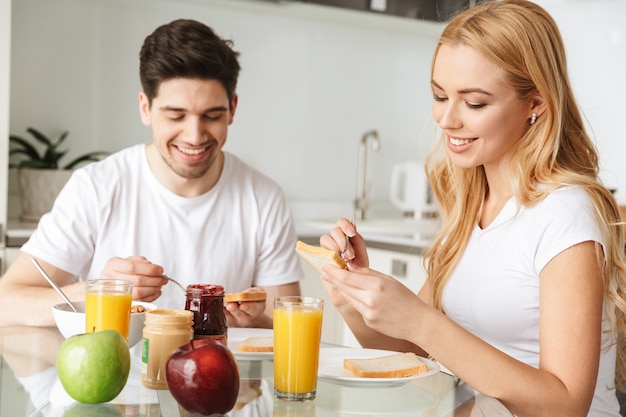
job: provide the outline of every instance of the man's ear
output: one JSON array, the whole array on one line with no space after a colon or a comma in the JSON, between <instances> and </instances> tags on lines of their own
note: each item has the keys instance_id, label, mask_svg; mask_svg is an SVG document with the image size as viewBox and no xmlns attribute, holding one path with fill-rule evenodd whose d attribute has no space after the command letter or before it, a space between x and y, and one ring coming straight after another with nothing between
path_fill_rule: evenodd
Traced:
<instances>
[{"instance_id":1,"label":"man's ear","mask_svg":"<svg viewBox=\"0 0 626 417\"><path fill-rule=\"evenodd\" d=\"M146 94L143 91L139 93L139 107L140 115L142 123L146 126L150 126L151 122L150 111L150 102Z\"/></svg>"},{"instance_id":2,"label":"man's ear","mask_svg":"<svg viewBox=\"0 0 626 417\"><path fill-rule=\"evenodd\" d=\"M230 109L230 116L229 125L233 123L236 110L238 102L238 96L236 93L231 100Z\"/></svg>"}]
</instances>

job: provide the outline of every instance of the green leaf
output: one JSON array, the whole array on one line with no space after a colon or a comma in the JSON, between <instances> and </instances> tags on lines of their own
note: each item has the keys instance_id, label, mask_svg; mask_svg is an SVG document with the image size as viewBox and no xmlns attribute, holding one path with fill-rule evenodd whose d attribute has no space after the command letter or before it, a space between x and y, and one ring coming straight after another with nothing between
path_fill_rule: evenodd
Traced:
<instances>
[{"instance_id":1,"label":"green leaf","mask_svg":"<svg viewBox=\"0 0 626 417\"><path fill-rule=\"evenodd\" d=\"M60 136L58 140L57 141L54 146L56 147L62 143L68 135L69 133L69 131L64 131Z\"/></svg>"},{"instance_id":2,"label":"green leaf","mask_svg":"<svg viewBox=\"0 0 626 417\"><path fill-rule=\"evenodd\" d=\"M53 144L51 140L46 136L34 128L30 127L28 129L27 127L27 132L31 133L32 136L38 141L43 144L47 147L49 147L53 146Z\"/></svg>"},{"instance_id":3,"label":"green leaf","mask_svg":"<svg viewBox=\"0 0 626 417\"><path fill-rule=\"evenodd\" d=\"M10 143L9 157L13 157L9 164L9 168L17 168L24 167L44 169L60 169L60 160L67 154L67 150L59 150L59 146L63 143L69 134L69 131L65 131L60 135L56 141L53 141L35 128L31 127L26 129L38 143L44 146L43 152L41 154L35 145L30 141L19 136L13 135L9 135ZM82 163L99 161L104 157L109 155L109 152L98 151L85 154L76 158L65 166L63 169L72 169Z\"/></svg>"},{"instance_id":4,"label":"green leaf","mask_svg":"<svg viewBox=\"0 0 626 417\"><path fill-rule=\"evenodd\" d=\"M42 160L54 167L58 168L59 163L58 163L61 158L65 155L67 151L58 152L53 148L49 148L43 157Z\"/></svg>"},{"instance_id":5,"label":"green leaf","mask_svg":"<svg viewBox=\"0 0 626 417\"><path fill-rule=\"evenodd\" d=\"M10 143L13 148L14 149L10 149L10 154L22 153L28 156L29 158L38 160L41 159L40 155L36 148L23 138L16 136L10 136Z\"/></svg>"}]
</instances>

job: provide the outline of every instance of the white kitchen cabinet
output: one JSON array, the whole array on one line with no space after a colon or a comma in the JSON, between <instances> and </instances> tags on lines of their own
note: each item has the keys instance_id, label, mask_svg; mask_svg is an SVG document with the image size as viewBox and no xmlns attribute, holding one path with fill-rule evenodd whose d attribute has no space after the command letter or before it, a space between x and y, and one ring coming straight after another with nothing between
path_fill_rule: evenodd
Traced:
<instances>
[{"instance_id":1,"label":"white kitchen cabinet","mask_svg":"<svg viewBox=\"0 0 626 417\"><path fill-rule=\"evenodd\" d=\"M329 300L328 296L323 288L319 273L307 262L301 259L301 264L305 274L305 278L301 283L301 295L324 299L323 321L322 328L322 342L337 344L341 343L343 328L343 319Z\"/></svg>"},{"instance_id":2,"label":"white kitchen cabinet","mask_svg":"<svg viewBox=\"0 0 626 417\"><path fill-rule=\"evenodd\" d=\"M301 283L302 295L325 299L322 339L323 342L353 347L360 347L359 343L343 320L341 316L330 302L326 293L323 288L319 275L312 266L305 261L301 261L305 274L305 278ZM371 268L392 276L415 292L419 291L425 280L426 274L422 264L422 257L417 254L417 248L415 254L411 254L376 248L368 248Z\"/></svg>"},{"instance_id":3,"label":"white kitchen cabinet","mask_svg":"<svg viewBox=\"0 0 626 417\"><path fill-rule=\"evenodd\" d=\"M422 265L423 257L418 254L417 248L414 254L393 251L389 250L374 248L369 248L368 253L370 260L370 267L379 271L391 275L415 292L420 290L426 278L426 273Z\"/></svg>"},{"instance_id":4,"label":"white kitchen cabinet","mask_svg":"<svg viewBox=\"0 0 626 417\"><path fill-rule=\"evenodd\" d=\"M14 247L6 247L4 250L4 254L2 262L2 271L0 271L3 274L10 265L16 258L20 252L20 248Z\"/></svg>"}]
</instances>

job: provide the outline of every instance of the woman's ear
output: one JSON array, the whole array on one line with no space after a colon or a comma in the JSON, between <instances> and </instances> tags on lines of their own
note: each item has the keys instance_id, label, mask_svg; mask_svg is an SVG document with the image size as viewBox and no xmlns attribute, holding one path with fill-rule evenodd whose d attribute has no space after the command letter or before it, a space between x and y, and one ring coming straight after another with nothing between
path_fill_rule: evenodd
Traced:
<instances>
[{"instance_id":1,"label":"woman's ear","mask_svg":"<svg viewBox=\"0 0 626 417\"><path fill-rule=\"evenodd\" d=\"M538 117L539 117L546 111L547 107L545 102L541 96L537 91L531 98L531 106L530 110L531 114L535 114L537 118Z\"/></svg>"}]
</instances>

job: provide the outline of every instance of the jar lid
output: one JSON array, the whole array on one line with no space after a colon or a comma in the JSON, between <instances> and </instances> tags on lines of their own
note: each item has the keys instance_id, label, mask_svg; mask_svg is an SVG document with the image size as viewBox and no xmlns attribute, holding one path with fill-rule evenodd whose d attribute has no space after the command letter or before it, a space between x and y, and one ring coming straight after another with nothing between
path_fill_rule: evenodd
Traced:
<instances>
[{"instance_id":1,"label":"jar lid","mask_svg":"<svg viewBox=\"0 0 626 417\"><path fill-rule=\"evenodd\" d=\"M165 309L156 309L147 312L145 318L145 323L161 323L166 324L191 323L193 316L193 312L187 310Z\"/></svg>"},{"instance_id":2,"label":"jar lid","mask_svg":"<svg viewBox=\"0 0 626 417\"><path fill-rule=\"evenodd\" d=\"M225 294L224 287L220 285L212 284L193 284L187 286L187 294L206 296L222 296Z\"/></svg>"}]
</instances>

